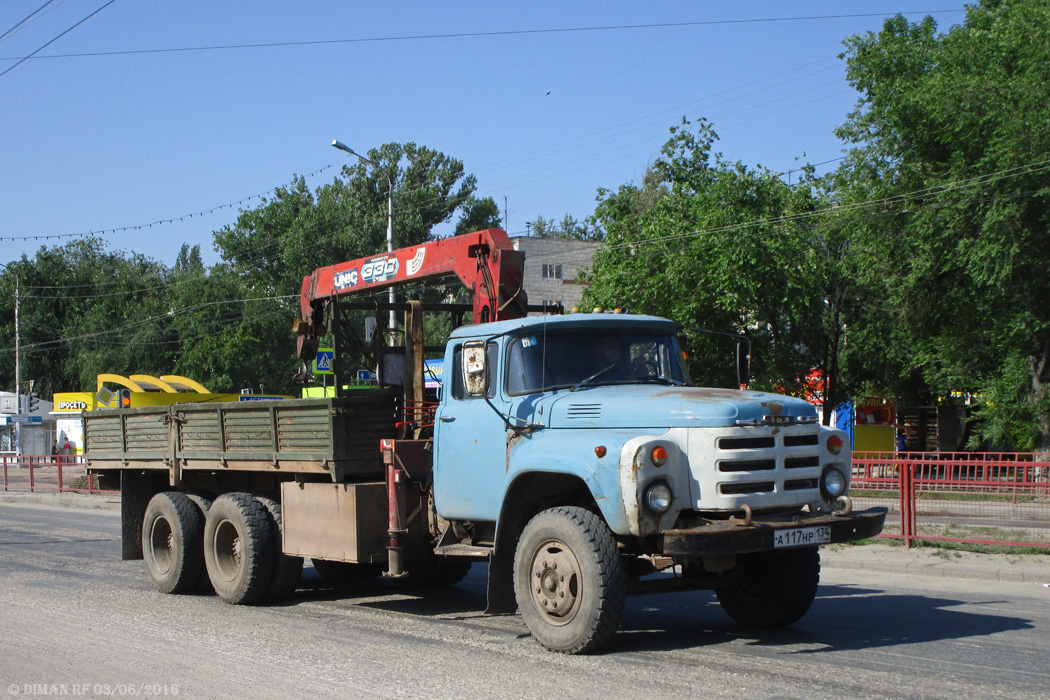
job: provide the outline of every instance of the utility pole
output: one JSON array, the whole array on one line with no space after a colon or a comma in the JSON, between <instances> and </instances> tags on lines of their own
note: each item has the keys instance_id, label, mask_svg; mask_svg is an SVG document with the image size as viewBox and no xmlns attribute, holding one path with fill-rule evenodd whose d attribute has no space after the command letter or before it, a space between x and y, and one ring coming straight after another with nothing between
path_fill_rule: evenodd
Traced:
<instances>
[{"instance_id":1,"label":"utility pole","mask_svg":"<svg viewBox=\"0 0 1050 700\"><path fill-rule=\"evenodd\" d=\"M387 214L387 253L393 252L394 248L393 229L393 188L391 176L384 172L385 177L388 181ZM377 170L379 165L358 153L338 140L333 140L332 146L357 157L362 161L371 165ZM396 345L397 321L396 312L391 308L389 312L389 342L391 346ZM396 303L395 289L391 286L388 291L388 300L391 307Z\"/></svg>"},{"instance_id":2,"label":"utility pole","mask_svg":"<svg viewBox=\"0 0 1050 700\"><path fill-rule=\"evenodd\" d=\"M504 200L505 200L503 228L508 231L510 230L508 204L507 198L505 195Z\"/></svg>"},{"instance_id":3,"label":"utility pole","mask_svg":"<svg viewBox=\"0 0 1050 700\"><path fill-rule=\"evenodd\" d=\"M16 413L21 414L22 410L20 391L21 383L20 352L20 282L16 276L15 315L15 395Z\"/></svg>"}]
</instances>

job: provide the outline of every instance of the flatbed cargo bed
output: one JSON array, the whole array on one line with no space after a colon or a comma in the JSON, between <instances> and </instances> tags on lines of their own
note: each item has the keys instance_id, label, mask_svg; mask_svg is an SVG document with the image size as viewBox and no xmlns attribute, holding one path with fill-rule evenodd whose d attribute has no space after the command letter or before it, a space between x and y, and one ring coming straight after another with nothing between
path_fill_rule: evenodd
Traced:
<instances>
[{"instance_id":1,"label":"flatbed cargo bed","mask_svg":"<svg viewBox=\"0 0 1050 700\"><path fill-rule=\"evenodd\" d=\"M380 453L380 439L395 437L400 395L394 390L362 390L351 396L332 398L230 402L190 403L133 409L92 411L84 414L85 457L90 472L130 469L163 469L172 472L172 483L177 483L180 472L193 470L304 473L326 473L336 482L384 474Z\"/></svg>"}]
</instances>

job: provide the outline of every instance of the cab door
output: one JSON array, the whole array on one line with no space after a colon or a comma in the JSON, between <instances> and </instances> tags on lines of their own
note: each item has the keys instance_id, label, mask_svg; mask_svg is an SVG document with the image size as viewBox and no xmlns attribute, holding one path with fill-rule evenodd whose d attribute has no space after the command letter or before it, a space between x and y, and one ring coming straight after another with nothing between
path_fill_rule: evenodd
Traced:
<instances>
[{"instance_id":1,"label":"cab door","mask_svg":"<svg viewBox=\"0 0 1050 700\"><path fill-rule=\"evenodd\" d=\"M499 344L492 342L486 345L487 387L488 402L481 396L469 396L465 390L462 373L462 343L453 348L451 373L446 373L435 421L434 496L438 513L448 519L465 519L495 521L499 514L507 475L506 450L507 433L504 419L497 411L506 413L508 407L500 395L498 378L502 376L499 360Z\"/></svg>"}]
</instances>

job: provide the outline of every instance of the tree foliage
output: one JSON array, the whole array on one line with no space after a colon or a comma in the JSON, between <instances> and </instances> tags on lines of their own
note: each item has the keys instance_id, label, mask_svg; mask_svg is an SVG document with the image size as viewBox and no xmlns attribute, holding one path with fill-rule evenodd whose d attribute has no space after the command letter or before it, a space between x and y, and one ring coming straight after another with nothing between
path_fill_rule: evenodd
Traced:
<instances>
[{"instance_id":1,"label":"tree foliage","mask_svg":"<svg viewBox=\"0 0 1050 700\"><path fill-rule=\"evenodd\" d=\"M104 372L138 372L164 368L169 346L163 292L168 272L164 266L141 255L107 251L101 239L89 238L50 248L41 248L33 258L26 256L7 265L0 280L2 290L0 334L14 341L15 284L19 287L22 358L21 377L36 380L35 392L45 394L74 387L94 388L96 374ZM13 379L15 356L10 351L1 358L3 375Z\"/></svg>"},{"instance_id":2,"label":"tree foliage","mask_svg":"<svg viewBox=\"0 0 1050 700\"><path fill-rule=\"evenodd\" d=\"M540 216L536 219L526 224L530 236L541 238L560 238L573 240L594 241L601 241L604 237L604 232L595 217L589 217L581 222L567 213L560 222Z\"/></svg>"},{"instance_id":3,"label":"tree foliage","mask_svg":"<svg viewBox=\"0 0 1050 700\"><path fill-rule=\"evenodd\" d=\"M752 340L757 385L790 390L799 388L812 369L825 367L826 343L822 325L825 288L830 278L824 252L818 247L820 233L811 216L820 205L808 173L801 185L789 186L774 173L728 161L711 150L717 137L710 124L684 122L671 130L672 135L641 185L627 184L615 191L601 190L595 217L606 233L605 246L596 255L591 283L585 293L587 300L600 306L629 306L632 311L662 315L677 320L687 327L747 336ZM696 333L690 365L695 380L724 385L735 383L735 364L730 361L732 345L723 340Z\"/></svg>"},{"instance_id":4,"label":"tree foliage","mask_svg":"<svg viewBox=\"0 0 1050 700\"><path fill-rule=\"evenodd\" d=\"M1045 56L1050 41L1050 3L995 1L969 7L965 24L939 35L931 18L913 24L900 16L887 20L881 32L851 37L846 43L847 78L861 93L858 105L837 133L855 146L836 178L843 203L882 202L853 210L851 270L868 292L855 320L855 340L867 355L886 354L880 366L866 368L869 375L897 395L913 397L944 395L955 388L1002 396L1002 383L1022 369L1028 372L1024 417L1000 411L980 411L987 438L1024 435L1034 419L1041 427L1039 440L1021 439L1020 443L1050 447L1046 384L1050 377L1050 278L1045 274L1050 257L1050 160L1050 65Z\"/></svg>"},{"instance_id":5,"label":"tree foliage","mask_svg":"<svg viewBox=\"0 0 1050 700\"><path fill-rule=\"evenodd\" d=\"M277 189L273 197L255 209L243 211L234 225L225 227L215 234L216 249L238 274L251 276L256 287L277 294L297 294L303 277L318 267L386 251L389 192L393 192L393 236L395 249L427 241L436 225L451 221L455 213L462 209L468 223L489 223L499 214L491 200L475 200L476 179L464 172L462 162L420 145L389 143L367 153L368 162L360 160L343 167L341 176L311 192L300 176L289 187Z\"/></svg>"}]
</instances>

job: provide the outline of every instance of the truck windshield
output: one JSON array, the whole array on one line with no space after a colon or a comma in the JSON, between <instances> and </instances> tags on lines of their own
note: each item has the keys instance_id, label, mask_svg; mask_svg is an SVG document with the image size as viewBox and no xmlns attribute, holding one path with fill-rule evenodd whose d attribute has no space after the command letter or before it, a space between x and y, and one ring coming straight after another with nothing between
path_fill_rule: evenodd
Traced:
<instances>
[{"instance_id":1,"label":"truck windshield","mask_svg":"<svg viewBox=\"0 0 1050 700\"><path fill-rule=\"evenodd\" d=\"M642 333L588 329L524 335L514 338L508 346L507 391L511 396L565 388L573 390L593 385L658 383L681 386L690 384L679 347L673 336Z\"/></svg>"}]
</instances>

